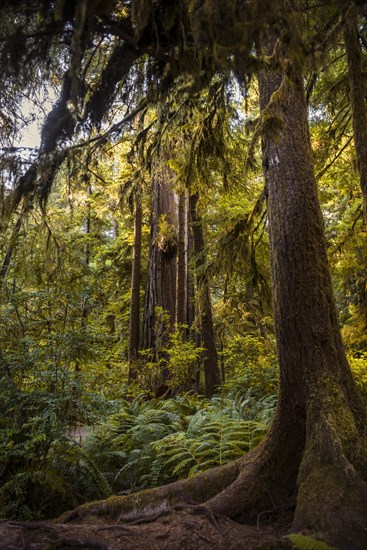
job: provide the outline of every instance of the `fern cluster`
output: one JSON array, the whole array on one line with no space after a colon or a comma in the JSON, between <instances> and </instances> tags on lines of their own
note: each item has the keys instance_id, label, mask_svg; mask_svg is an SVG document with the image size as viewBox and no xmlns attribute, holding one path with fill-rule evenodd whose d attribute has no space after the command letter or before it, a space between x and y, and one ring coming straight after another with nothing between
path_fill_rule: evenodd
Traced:
<instances>
[{"instance_id":1,"label":"fern cluster","mask_svg":"<svg viewBox=\"0 0 367 550\"><path fill-rule=\"evenodd\" d=\"M163 401L156 400L146 401L140 396L130 403L125 403L121 412L110 417L97 427L86 443L86 447L95 458L96 462L115 492L119 493L151 487L189 476L236 459L256 446L265 434L275 406L275 397L264 398L251 412L249 405L254 403L250 396L220 397L209 400L188 392L184 395Z\"/></svg>"}]
</instances>

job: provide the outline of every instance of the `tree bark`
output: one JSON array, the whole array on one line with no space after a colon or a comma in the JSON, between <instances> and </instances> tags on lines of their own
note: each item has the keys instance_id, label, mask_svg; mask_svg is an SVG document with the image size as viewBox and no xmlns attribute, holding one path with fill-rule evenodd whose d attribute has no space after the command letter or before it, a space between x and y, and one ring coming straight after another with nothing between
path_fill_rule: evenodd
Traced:
<instances>
[{"instance_id":1,"label":"tree bark","mask_svg":"<svg viewBox=\"0 0 367 550\"><path fill-rule=\"evenodd\" d=\"M173 328L176 314L176 282L177 260L177 207L175 194L171 187L172 179L171 170L163 164L156 169L152 184L152 204L151 227L149 250L148 277L146 289L143 326L143 349L152 349L152 359L157 362L163 357L162 347L166 344L169 331ZM164 381L170 375L164 368L161 373L161 379L155 390L156 395L160 396L166 393L168 389Z\"/></svg>"},{"instance_id":2,"label":"tree bark","mask_svg":"<svg viewBox=\"0 0 367 550\"><path fill-rule=\"evenodd\" d=\"M206 397L212 396L217 388L221 384L218 362L218 356L216 346L212 315L209 281L205 272L205 262L204 237L201 217L197 210L198 194L190 195L190 212L192 224L193 243L197 286L197 293L199 313L199 318L202 344L205 349L203 356L204 360L205 388Z\"/></svg>"},{"instance_id":3,"label":"tree bark","mask_svg":"<svg viewBox=\"0 0 367 550\"><path fill-rule=\"evenodd\" d=\"M186 205L186 197L184 193L179 194L178 207L178 231L177 254L177 270L176 293L176 324L181 325L186 323L186 276L185 245L186 223L185 207Z\"/></svg>"},{"instance_id":4,"label":"tree bark","mask_svg":"<svg viewBox=\"0 0 367 550\"><path fill-rule=\"evenodd\" d=\"M357 164L360 180L360 184L363 195L364 207L364 221L367 225L367 126L366 91L366 83L362 68L362 58L359 40L357 24L357 10L355 5L351 4L345 15L344 26L344 39L346 50L348 69L348 75L350 87L350 97L352 113L353 129L353 135L357 160Z\"/></svg>"},{"instance_id":5,"label":"tree bark","mask_svg":"<svg viewBox=\"0 0 367 550\"><path fill-rule=\"evenodd\" d=\"M173 326L175 318L176 290L177 239L177 219L175 195L169 184L170 178L169 169L161 168L153 180L151 230L150 237L148 275L146 294L144 318L143 349L151 348L155 349L165 330ZM169 326L162 325L157 328L156 323L157 319L156 308L160 308L169 315ZM166 221L172 231L170 236L161 233L160 224L162 220Z\"/></svg>"},{"instance_id":6,"label":"tree bark","mask_svg":"<svg viewBox=\"0 0 367 550\"><path fill-rule=\"evenodd\" d=\"M130 313L129 332L129 367L128 382L130 383L137 378L137 365L139 345L140 327L140 290L141 268L142 227L142 207L139 197L136 198L134 221L134 241L132 266L131 285Z\"/></svg>"}]
</instances>

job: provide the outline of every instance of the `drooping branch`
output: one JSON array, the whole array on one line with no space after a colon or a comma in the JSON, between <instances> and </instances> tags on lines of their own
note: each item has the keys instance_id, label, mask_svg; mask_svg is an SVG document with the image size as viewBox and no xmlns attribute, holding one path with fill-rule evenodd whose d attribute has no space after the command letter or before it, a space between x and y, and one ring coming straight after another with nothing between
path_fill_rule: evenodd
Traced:
<instances>
[{"instance_id":1,"label":"drooping branch","mask_svg":"<svg viewBox=\"0 0 367 550\"><path fill-rule=\"evenodd\" d=\"M45 205L55 176L60 166L65 159L70 149L86 145L92 142L103 142L111 135L118 130L125 124L134 118L136 112L144 108L145 102L121 121L115 124L105 133L79 144L67 147L63 146L65 140L71 140L76 133L77 121L69 110L69 103L71 95L71 79L66 71L60 97L47 117L41 132L41 144L37 158L26 171L15 183L13 191L7 196L4 209L5 223L24 198L30 206L37 195ZM110 87L109 96L111 100L117 84L121 79L123 74L127 75L133 63L139 54L134 49L134 55L130 55L121 63L118 71L108 65L105 71L109 72L108 83ZM99 124L111 105L102 101L100 89L97 89L90 101L89 113L93 113L93 120ZM124 48L117 48L121 55ZM92 105L99 107L93 110ZM107 95L107 88L103 89Z\"/></svg>"},{"instance_id":2,"label":"drooping branch","mask_svg":"<svg viewBox=\"0 0 367 550\"><path fill-rule=\"evenodd\" d=\"M109 110L115 97L117 88L128 74L132 66L142 54L138 48L124 42L116 45L110 57L108 64L102 72L99 84L86 106L85 119L90 119L95 126L99 126L104 116Z\"/></svg>"}]
</instances>

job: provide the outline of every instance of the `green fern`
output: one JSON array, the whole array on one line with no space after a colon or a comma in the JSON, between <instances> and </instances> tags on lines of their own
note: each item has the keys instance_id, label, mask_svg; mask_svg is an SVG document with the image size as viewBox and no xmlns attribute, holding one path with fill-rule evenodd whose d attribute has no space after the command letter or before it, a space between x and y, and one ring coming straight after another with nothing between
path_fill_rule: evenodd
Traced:
<instances>
[{"instance_id":1,"label":"green fern","mask_svg":"<svg viewBox=\"0 0 367 550\"><path fill-rule=\"evenodd\" d=\"M311 537L300 534L291 534L287 536L287 537L298 550L338 550L334 547L332 547L320 540L315 539Z\"/></svg>"},{"instance_id":2,"label":"green fern","mask_svg":"<svg viewBox=\"0 0 367 550\"><path fill-rule=\"evenodd\" d=\"M190 393L167 400L155 400L147 401L139 396L130 403L124 402L122 412L114 415L98 426L86 442L86 447L105 477L111 484L113 491L118 493L150 487L195 474L206 469L228 462L241 456L256 446L267 431L267 424L253 419L244 419L240 399L234 400L227 397L216 397L211 400ZM265 411L273 407L273 402L266 402L257 408L253 416L257 415L263 405Z\"/></svg>"},{"instance_id":3,"label":"green fern","mask_svg":"<svg viewBox=\"0 0 367 550\"><path fill-rule=\"evenodd\" d=\"M163 463L163 469L169 472L173 478L193 475L209 468L226 463L239 457L251 449L258 438L265 433L266 427L255 422L237 421L225 415L211 421L203 415L202 411L197 413L199 419L192 418L187 432L173 434L151 444L157 456L156 461Z\"/></svg>"}]
</instances>

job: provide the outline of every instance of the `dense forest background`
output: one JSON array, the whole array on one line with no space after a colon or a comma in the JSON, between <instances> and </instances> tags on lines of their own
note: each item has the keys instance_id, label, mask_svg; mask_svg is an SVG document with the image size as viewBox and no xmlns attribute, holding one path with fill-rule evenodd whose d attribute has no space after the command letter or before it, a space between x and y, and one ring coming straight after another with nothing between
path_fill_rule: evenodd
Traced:
<instances>
[{"instance_id":1,"label":"dense forest background","mask_svg":"<svg viewBox=\"0 0 367 550\"><path fill-rule=\"evenodd\" d=\"M211 67L203 48L199 76L171 58L152 53L146 30L155 21L157 33L163 32L149 2L119 2L93 3L56 1L54 8L31 3L19 14L5 1L1 24L1 56L7 89L0 103L1 148L0 319L0 511L2 518L27 520L52 517L88 501L165 484L230 462L255 448L268 432L278 402L279 370L273 304L277 299L272 284L269 246L268 193L264 178L264 138L270 133L281 141L282 113L267 113L261 105L262 58L249 49L249 64L239 78L240 62L228 65L213 6L207 1L196 31L202 33L207 20L213 24L215 40L208 47L215 59ZM366 96L367 31L364 13L351 2L314 7L307 1L293 6L303 26L303 48L290 59L302 66L312 152L339 324L351 370L362 401L367 404L367 255L365 198L367 129ZM33 121L39 121L41 144L36 147L23 146L22 140ZM160 46L164 50L172 37L171 21L158 1L156 8L166 30ZM122 23L132 18L138 54L129 43ZM114 65L114 55L126 60L126 67ZM270 23L259 20L258 33Z\"/></svg>"}]
</instances>

